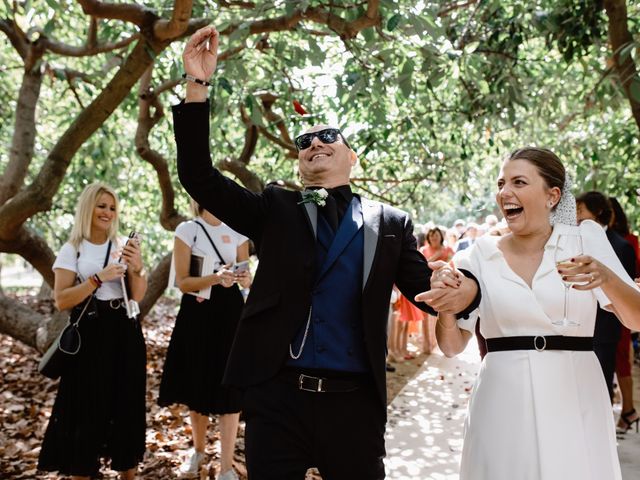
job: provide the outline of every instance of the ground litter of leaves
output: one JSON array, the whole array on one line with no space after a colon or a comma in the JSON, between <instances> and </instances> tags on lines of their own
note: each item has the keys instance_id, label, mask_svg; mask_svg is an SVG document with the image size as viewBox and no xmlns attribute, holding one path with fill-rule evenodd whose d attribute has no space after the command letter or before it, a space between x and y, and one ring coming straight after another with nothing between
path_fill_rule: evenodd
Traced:
<instances>
[{"instance_id":1,"label":"ground litter of leaves","mask_svg":"<svg viewBox=\"0 0 640 480\"><path fill-rule=\"evenodd\" d=\"M37 351L5 335L0 335L0 438L0 479L65 479L54 473L38 471L36 467L41 443L52 408L58 383L39 374L37 368L40 355ZM167 408L159 407L156 403L164 358L177 312L176 301L163 297L143 322L143 326L147 347L147 408L146 455L138 470L138 478L155 480L176 478L176 469L185 459L191 444L187 408L178 405ZM414 360L396 364L397 371L388 374L389 402L413 376L426 357L421 355ZM200 480L215 479L219 471L219 445L217 428L210 428L208 432L207 452L209 461L200 472ZM244 431L242 421L235 450L234 466L241 479L246 479L246 470L244 464ZM20 299L42 313L50 313L53 307L51 301L36 300L33 296L25 296ZM101 471L102 479L117 479L117 473L109 469L107 464ZM307 479L321 479L317 472L310 471Z\"/></svg>"}]
</instances>

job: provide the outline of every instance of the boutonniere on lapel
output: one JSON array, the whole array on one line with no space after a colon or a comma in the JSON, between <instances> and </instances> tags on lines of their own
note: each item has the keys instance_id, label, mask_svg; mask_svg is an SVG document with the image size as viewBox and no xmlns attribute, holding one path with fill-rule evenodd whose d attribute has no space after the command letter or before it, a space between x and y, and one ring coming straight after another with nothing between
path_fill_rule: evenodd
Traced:
<instances>
[{"instance_id":1,"label":"boutonniere on lapel","mask_svg":"<svg viewBox=\"0 0 640 480\"><path fill-rule=\"evenodd\" d=\"M326 199L329 195L326 189L322 188L317 190L309 190L302 192L302 200L297 204L314 203L319 206L325 206L326 202Z\"/></svg>"}]
</instances>

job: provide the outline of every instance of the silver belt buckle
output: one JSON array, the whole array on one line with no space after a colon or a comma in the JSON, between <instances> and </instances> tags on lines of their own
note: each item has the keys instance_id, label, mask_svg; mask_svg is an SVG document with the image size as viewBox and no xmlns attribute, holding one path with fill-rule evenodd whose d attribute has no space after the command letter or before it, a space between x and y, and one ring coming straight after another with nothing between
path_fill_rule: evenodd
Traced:
<instances>
[{"instance_id":1,"label":"silver belt buckle","mask_svg":"<svg viewBox=\"0 0 640 480\"><path fill-rule=\"evenodd\" d=\"M116 310L122 306L122 300L120 299L113 299L109 300L109 305L112 309Z\"/></svg>"},{"instance_id":2,"label":"silver belt buckle","mask_svg":"<svg viewBox=\"0 0 640 480\"><path fill-rule=\"evenodd\" d=\"M316 393L323 392L322 386L323 382L323 378L310 376L302 374L300 374L298 384L300 390L312 392ZM317 380L317 388L308 388L304 386L305 379L310 379Z\"/></svg>"},{"instance_id":3,"label":"silver belt buckle","mask_svg":"<svg viewBox=\"0 0 640 480\"><path fill-rule=\"evenodd\" d=\"M535 336L533 341L535 350L539 352L541 352L545 350L547 346L547 342L546 337L542 336ZM540 337L543 341L542 347L538 347L538 340Z\"/></svg>"}]
</instances>

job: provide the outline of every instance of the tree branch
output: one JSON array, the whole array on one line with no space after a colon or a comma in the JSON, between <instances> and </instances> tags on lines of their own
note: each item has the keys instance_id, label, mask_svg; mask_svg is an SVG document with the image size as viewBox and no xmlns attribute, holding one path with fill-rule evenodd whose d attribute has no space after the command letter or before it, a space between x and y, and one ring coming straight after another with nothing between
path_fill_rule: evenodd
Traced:
<instances>
[{"instance_id":1,"label":"tree branch","mask_svg":"<svg viewBox=\"0 0 640 480\"><path fill-rule=\"evenodd\" d=\"M174 0L174 5L171 20L159 19L154 25L154 34L155 38L161 41L164 41L176 38L186 31L189 25L192 9L192 0Z\"/></svg>"},{"instance_id":2,"label":"tree branch","mask_svg":"<svg viewBox=\"0 0 640 480\"><path fill-rule=\"evenodd\" d=\"M443 17L449 15L453 11L471 6L479 2L479 0L471 0L457 4L451 4L444 7L437 13L437 17Z\"/></svg>"},{"instance_id":3,"label":"tree branch","mask_svg":"<svg viewBox=\"0 0 640 480\"><path fill-rule=\"evenodd\" d=\"M119 4L102 2L97 0L77 0L85 14L99 18L103 18L119 20L137 25L142 30L147 26L153 24L158 17L155 12L141 5L131 4Z\"/></svg>"},{"instance_id":4,"label":"tree branch","mask_svg":"<svg viewBox=\"0 0 640 480\"><path fill-rule=\"evenodd\" d=\"M35 213L49 209L51 201L58 189L73 156L84 142L96 131L126 97L135 83L153 61L148 50L153 47L145 41L140 40L122 66L108 84L86 109L81 112L70 126L60 137L49 153L42 168L29 186L18 193L13 199L0 207L0 239L11 239L20 226Z\"/></svg>"},{"instance_id":5,"label":"tree branch","mask_svg":"<svg viewBox=\"0 0 640 480\"><path fill-rule=\"evenodd\" d=\"M279 97L269 92L265 92L260 94L259 95L263 108L263 115L270 124L274 124L280 133L280 138L279 138L272 134L264 127L260 127L260 133L264 134L266 138L284 148L285 148L288 157L295 159L297 158L297 151L289 133L283 118L272 110L272 106Z\"/></svg>"},{"instance_id":6,"label":"tree branch","mask_svg":"<svg viewBox=\"0 0 640 480\"><path fill-rule=\"evenodd\" d=\"M369 27L379 25L381 21L381 17L379 13L379 0L369 0L367 10L363 15L352 21L345 20L328 9L323 7L309 7L304 11L300 9L296 9L289 15L285 15L268 19L258 20L249 24L247 28L250 34L254 34L279 31L290 30L302 22L308 20L317 23L325 25L339 35L343 40L354 38L362 30ZM219 32L223 35L229 35L238 29L240 25L232 25Z\"/></svg>"},{"instance_id":7,"label":"tree branch","mask_svg":"<svg viewBox=\"0 0 640 480\"><path fill-rule=\"evenodd\" d=\"M221 7L233 8L246 9L252 9L256 7L255 2L237 1L233 1L221 0L217 2Z\"/></svg>"},{"instance_id":8,"label":"tree branch","mask_svg":"<svg viewBox=\"0 0 640 480\"><path fill-rule=\"evenodd\" d=\"M87 37L87 46L94 49L98 42L97 39L97 33L98 21L96 17L92 16L90 22Z\"/></svg>"},{"instance_id":9,"label":"tree branch","mask_svg":"<svg viewBox=\"0 0 640 480\"><path fill-rule=\"evenodd\" d=\"M264 185L259 177L253 172L249 170L248 165L253 154L258 140L259 132L257 127L251 123L247 123L247 127L245 133L245 140L243 149L240 155L236 160L226 159L217 163L219 169L228 171L235 175L245 187L254 192L259 192L264 189Z\"/></svg>"},{"instance_id":10,"label":"tree branch","mask_svg":"<svg viewBox=\"0 0 640 480\"><path fill-rule=\"evenodd\" d=\"M147 290L144 297L140 303L141 318L144 318L162 295L167 287L172 255L170 252L169 254L165 255L149 274Z\"/></svg>"},{"instance_id":11,"label":"tree branch","mask_svg":"<svg viewBox=\"0 0 640 480\"><path fill-rule=\"evenodd\" d=\"M153 92L150 86L153 64L145 72L140 80L138 106L139 104L138 125L135 137L136 151L140 157L151 165L156 172L162 196L162 204L160 212L160 223L165 229L172 231L186 218L178 213L175 207L175 194L167 159L157 151L152 149L149 142L149 135L154 126L164 117L164 111L158 99L158 92ZM161 87L164 91L170 89L169 85L178 83L178 80L164 83ZM152 116L151 108L155 109Z\"/></svg>"},{"instance_id":12,"label":"tree branch","mask_svg":"<svg viewBox=\"0 0 640 480\"><path fill-rule=\"evenodd\" d=\"M6 296L0 296L0 333L6 334L19 340L29 346L36 347L36 340L39 328L46 323L46 317L20 302Z\"/></svg>"},{"instance_id":13,"label":"tree branch","mask_svg":"<svg viewBox=\"0 0 640 480\"><path fill-rule=\"evenodd\" d=\"M632 85L635 85L636 92L640 92L640 78L638 75L635 63L630 52L623 57L621 55L621 51L625 45L633 44L634 40L629 30L626 4L625 0L604 0L604 6L609 19L608 26L609 38L613 54L615 69L630 105L632 114L639 129L640 129L640 99L636 98L632 91Z\"/></svg>"},{"instance_id":14,"label":"tree branch","mask_svg":"<svg viewBox=\"0 0 640 480\"><path fill-rule=\"evenodd\" d=\"M353 185L369 194L370 195L381 200L386 203L390 204L389 205L393 206L397 205L397 202L396 202L391 199L378 194L365 187L362 185L358 185L358 183L352 179L351 182Z\"/></svg>"},{"instance_id":15,"label":"tree branch","mask_svg":"<svg viewBox=\"0 0 640 480\"><path fill-rule=\"evenodd\" d=\"M4 205L10 198L14 197L23 185L33 156L36 132L35 116L37 103L39 98L43 75L40 69L30 69L24 73L18 96L11 146L9 152L9 160L0 179L0 205Z\"/></svg>"},{"instance_id":16,"label":"tree branch","mask_svg":"<svg viewBox=\"0 0 640 480\"><path fill-rule=\"evenodd\" d=\"M10 42L21 58L26 59L29 46L29 42L24 33L15 22L7 19L0 19L0 31L4 32L9 39Z\"/></svg>"},{"instance_id":17,"label":"tree branch","mask_svg":"<svg viewBox=\"0 0 640 480\"><path fill-rule=\"evenodd\" d=\"M18 254L31 264L40 274L49 285L53 286L54 276L51 267L55 259L55 255L42 236L33 230L22 225L14 234L14 238L7 240L0 239L0 251L2 252Z\"/></svg>"},{"instance_id":18,"label":"tree branch","mask_svg":"<svg viewBox=\"0 0 640 480\"><path fill-rule=\"evenodd\" d=\"M77 47L77 46L68 45L46 37L41 37L44 47L50 52L65 56L74 57L92 56L97 54L125 48L134 41L140 38L140 33L134 33L129 37L121 41L99 45L97 44L94 45L89 42L87 45Z\"/></svg>"}]
</instances>

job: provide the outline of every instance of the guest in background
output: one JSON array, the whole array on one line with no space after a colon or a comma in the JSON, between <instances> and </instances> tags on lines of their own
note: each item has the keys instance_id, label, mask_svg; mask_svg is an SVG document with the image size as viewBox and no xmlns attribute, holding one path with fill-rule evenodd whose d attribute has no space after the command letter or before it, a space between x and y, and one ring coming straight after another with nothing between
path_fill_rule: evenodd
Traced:
<instances>
[{"instance_id":1,"label":"guest in background","mask_svg":"<svg viewBox=\"0 0 640 480\"><path fill-rule=\"evenodd\" d=\"M456 245L455 250L457 252L464 250L469 247L474 243L476 238L478 235L478 226L474 223L469 223L467 228L463 235Z\"/></svg>"},{"instance_id":2,"label":"guest in background","mask_svg":"<svg viewBox=\"0 0 640 480\"><path fill-rule=\"evenodd\" d=\"M497 227L498 223L498 219L496 215L490 214L485 217L484 229L488 232L492 229Z\"/></svg>"},{"instance_id":3,"label":"guest in background","mask_svg":"<svg viewBox=\"0 0 640 480\"><path fill-rule=\"evenodd\" d=\"M415 325L418 321L420 325L424 321L425 312L419 309L404 296L400 292L397 304L397 313L399 333L400 343L400 353L405 360L410 360L415 358L415 355L409 351L408 347L410 334L413 328L417 329Z\"/></svg>"},{"instance_id":4,"label":"guest in background","mask_svg":"<svg viewBox=\"0 0 640 480\"><path fill-rule=\"evenodd\" d=\"M622 408L621 415L617 424L617 432L621 434L625 433L635 425L637 433L640 421L640 417L634 408L633 387L633 379L631 373L632 362L631 353L632 348L631 333L627 326L621 325L621 334L617 347L615 371L622 398ZM636 276L640 273L638 237L631 233L629 227L627 218L622 208L617 199L613 197L608 197L613 210L613 217L610 225L610 229L616 232L629 242L634 249L636 261Z\"/></svg>"},{"instance_id":5,"label":"guest in background","mask_svg":"<svg viewBox=\"0 0 640 480\"><path fill-rule=\"evenodd\" d=\"M387 372L392 372L396 370L389 362L396 362L401 361L402 356L398 347L399 342L398 339L398 327L397 316L395 312L394 304L397 302L399 295L398 289L394 288L391 293L388 317L387 334L387 347L388 351L387 356Z\"/></svg>"},{"instance_id":6,"label":"guest in background","mask_svg":"<svg viewBox=\"0 0 640 480\"><path fill-rule=\"evenodd\" d=\"M244 302L239 286L248 289L251 279L248 269L234 275L232 266L236 262L244 262L249 260L249 248L248 239L233 230L192 200L191 204L194 220L181 223L175 230L174 255L176 284L183 293L179 311L168 349L161 382L158 402L162 407L177 403L189 406L192 432L193 449L179 469L180 478L199 478L200 469L205 461L206 436L210 415L219 415L221 454L221 469L217 480L234 480L239 478L233 469L233 457L241 407L241 393L236 389L222 385L222 379ZM190 272L190 260L193 254L214 258L214 273L200 276ZM209 299L198 297L191 293L211 287Z\"/></svg>"},{"instance_id":7,"label":"guest in background","mask_svg":"<svg viewBox=\"0 0 640 480\"><path fill-rule=\"evenodd\" d=\"M620 235L608 226L612 218L612 208L607 198L601 192L591 191L581 194L576 198L578 223L581 223L586 220L593 220L606 229L606 236L627 273L631 278L635 278L635 253L629 243ZM616 314L599 307L597 311L594 335L594 350L600 362L609 393L610 398L613 399L613 378L615 370L617 346L620 339L621 324Z\"/></svg>"},{"instance_id":8,"label":"guest in background","mask_svg":"<svg viewBox=\"0 0 640 480\"><path fill-rule=\"evenodd\" d=\"M453 250L449 247L444 245L444 237L441 229L437 227L433 227L426 232L426 240L420 251L429 262L440 261L449 262L454 254ZM437 317L431 315L425 314L422 324L422 335L423 339L422 350L424 354L430 354L437 346L437 342L435 329Z\"/></svg>"}]
</instances>

